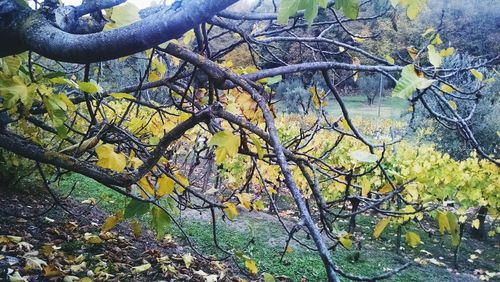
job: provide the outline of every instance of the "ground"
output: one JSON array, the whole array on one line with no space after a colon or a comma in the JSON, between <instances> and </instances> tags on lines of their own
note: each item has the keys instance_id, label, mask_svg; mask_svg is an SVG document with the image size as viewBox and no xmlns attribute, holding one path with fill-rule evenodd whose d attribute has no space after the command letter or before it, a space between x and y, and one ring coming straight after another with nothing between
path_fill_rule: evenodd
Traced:
<instances>
[{"instance_id":1,"label":"ground","mask_svg":"<svg viewBox=\"0 0 500 282\"><path fill-rule=\"evenodd\" d=\"M47 281L42 270L25 271L24 266L32 251L39 251L37 257L49 263L48 273L57 277L71 276L86 277L93 274L94 278L112 274L114 280L152 281L168 277L176 277L180 280L203 281L210 275L224 275L224 281L258 280L257 276L245 276L243 262L237 259L222 264L206 261L195 252L220 258L223 254L214 247L209 215L192 211L182 212L179 220L196 250L191 249L177 228L173 226L167 230L167 239L157 240L151 232L145 231L138 240L134 239L129 223L122 223L110 232L99 235L102 243L92 244L107 216L123 206L126 201L122 196L85 177L74 174L68 176L55 191L64 197L77 182L76 188L65 202L70 214L58 208L43 216L31 219L20 219L3 215L0 219L0 235L18 236L29 245L13 242L4 236L1 244L0 261L13 257L17 264L11 267L30 277L30 281ZM403 243L400 256L394 252L394 230L387 229L378 241L366 238L362 244L355 243L349 251L339 246L333 254L336 263L345 270L357 275L371 276L417 258L426 265L416 263L408 269L392 277L387 281L477 281L482 274L498 272L500 260L498 241L482 242L470 239L464 241L459 258L459 271L452 267L452 255L448 236L434 236L430 238L419 230L424 243L414 249ZM275 216L267 213L247 212L242 210L235 221L218 221L216 233L221 246L236 253L243 253L256 261L260 273L271 273L280 281L325 281L325 274L320 260L315 253L293 242L280 262L285 244L286 236ZM50 198L44 193L19 193L2 193L0 205L3 211L16 212L23 208L32 212L40 211L49 206ZM369 237L378 219L373 217L361 217L358 222L356 238ZM133 267L143 266L151 263L151 268L133 275ZM183 256L190 254L194 257L192 264L187 269ZM293 225L295 215L290 213L285 224ZM142 218L143 228L147 229L147 218ZM57 272L51 267L56 267L65 273ZM85 267L77 268L82 262L86 263ZM306 243L313 244L306 239Z\"/></svg>"},{"instance_id":2,"label":"ground","mask_svg":"<svg viewBox=\"0 0 500 282\"><path fill-rule=\"evenodd\" d=\"M223 253L214 246L210 213L190 211L182 211L178 220L189 240L173 225L167 230L166 239L157 240L152 232L148 230L150 218L144 217L139 220L144 231L138 240L133 236L130 223L121 223L109 232L99 235L102 224L108 216L123 208L129 202L123 196L85 177L75 174L68 174L60 183L53 185L56 193L64 199L66 210L57 208L39 217L24 219L16 218L0 213L0 282L6 263L16 263L8 268L19 270L21 276L27 275L30 281L46 281L43 271L35 270L26 271L25 264L34 257L49 263L45 274L61 278L68 276L102 278L111 273L113 280L150 281L177 277L178 280L203 281L224 275L223 281L259 280L262 273L271 273L279 281L325 281L325 273L320 260L316 253L292 241L290 247L285 251L286 234L274 214L263 212L251 212L240 210L240 214L234 221L222 220L222 214L217 214L216 236L221 247L232 252L244 255L256 261L259 272L258 276L247 276L243 261L238 258L221 263L204 260L197 252L215 259L224 257ZM399 255L395 249L395 228L388 227L377 241L370 237L379 219L375 216L360 216L358 220L354 243L350 250L339 246L333 254L335 262L344 270L359 276L372 276L397 267L409 261L414 262L410 268L392 277L387 281L477 281L488 278L492 281L500 281L500 238L491 238L485 242L466 238L460 248L457 270L453 266L453 254L449 236L441 236L437 230L437 224L431 219L424 220L425 229L434 230L432 237L419 229L404 227L419 234L423 243L415 249L403 243ZM24 192L8 193L0 190L0 211L15 213L22 211L34 212L44 210L50 206L51 200L47 193L36 188L40 184L28 183ZM352 116L367 119L376 119L378 115L377 106L367 106L365 96L349 96L344 98ZM398 98L384 97L380 107L380 118L385 119L397 119L407 108L406 102ZM286 218L285 223L288 227L294 226L296 214L286 209L282 211ZM337 104L330 100L327 110L334 115L341 115ZM291 199L286 196L276 199L286 206L291 206ZM302 232L298 234L309 246L313 245ZM152 268L133 274L132 269L136 272L149 263ZM192 262L187 268L184 259L193 256ZM345 229L345 221L336 226L340 231ZM91 241L99 239L104 242L95 244ZM33 251L38 251L38 255L34 256Z\"/></svg>"}]
</instances>

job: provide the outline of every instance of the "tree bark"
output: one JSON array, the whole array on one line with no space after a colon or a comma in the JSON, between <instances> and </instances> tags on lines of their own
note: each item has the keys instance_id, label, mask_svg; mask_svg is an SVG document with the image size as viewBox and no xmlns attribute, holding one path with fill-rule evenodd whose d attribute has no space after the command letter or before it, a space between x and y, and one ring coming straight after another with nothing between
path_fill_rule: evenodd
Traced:
<instances>
[{"instance_id":1,"label":"tree bark","mask_svg":"<svg viewBox=\"0 0 500 282\"><path fill-rule=\"evenodd\" d=\"M179 8L163 10L142 20L121 28L89 34L73 34L59 29L40 12L31 10L14 3L16 8L0 15L0 37L4 39L3 44L0 45L0 57L6 56L30 50L48 58L60 61L75 63L88 63L104 61L118 58L149 49L169 40L178 38L192 28L204 22L238 0L193 0L187 1L183 0ZM8 3L16 1L8 0Z\"/></svg>"}]
</instances>

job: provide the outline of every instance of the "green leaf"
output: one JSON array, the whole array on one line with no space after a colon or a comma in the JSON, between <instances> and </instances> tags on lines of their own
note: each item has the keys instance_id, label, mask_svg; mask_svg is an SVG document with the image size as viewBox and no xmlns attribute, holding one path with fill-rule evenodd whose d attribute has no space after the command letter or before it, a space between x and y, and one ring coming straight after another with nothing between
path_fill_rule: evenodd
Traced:
<instances>
[{"instance_id":1,"label":"green leaf","mask_svg":"<svg viewBox=\"0 0 500 282\"><path fill-rule=\"evenodd\" d=\"M401 77L398 81L393 91L392 95L396 97L401 97L399 98L407 99L412 96L414 92L418 89L422 90L427 88L431 86L434 80L430 80L420 76L416 72L414 65L407 65L402 69Z\"/></svg>"},{"instance_id":2,"label":"green leaf","mask_svg":"<svg viewBox=\"0 0 500 282\"><path fill-rule=\"evenodd\" d=\"M274 276L266 272L262 274L263 281L266 282L274 282L276 281L274 277L272 277Z\"/></svg>"},{"instance_id":3,"label":"green leaf","mask_svg":"<svg viewBox=\"0 0 500 282\"><path fill-rule=\"evenodd\" d=\"M78 88L78 84L75 82L69 79L59 76L58 77L50 78L49 81L54 84L61 84L68 85L74 88Z\"/></svg>"},{"instance_id":4,"label":"green leaf","mask_svg":"<svg viewBox=\"0 0 500 282\"><path fill-rule=\"evenodd\" d=\"M34 94L36 87L35 83L29 86L27 86L22 78L18 76L14 76L10 78L6 77L2 75L0 78L0 96L4 99L3 103L3 107L9 109L15 106L19 100L26 108L30 109L33 101Z\"/></svg>"},{"instance_id":5,"label":"green leaf","mask_svg":"<svg viewBox=\"0 0 500 282\"><path fill-rule=\"evenodd\" d=\"M282 0L280 4L278 12L277 21L278 24L287 24L290 17L295 15L297 12L299 8L300 0Z\"/></svg>"},{"instance_id":6,"label":"green leaf","mask_svg":"<svg viewBox=\"0 0 500 282\"><path fill-rule=\"evenodd\" d=\"M42 76L45 78L50 79L58 77L62 77L66 74L63 72L51 72L53 73L49 73Z\"/></svg>"},{"instance_id":7,"label":"green leaf","mask_svg":"<svg viewBox=\"0 0 500 282\"><path fill-rule=\"evenodd\" d=\"M121 93L112 93L109 95L116 99L123 99L136 100L136 98L132 95L128 93L123 93L119 92Z\"/></svg>"},{"instance_id":8,"label":"green leaf","mask_svg":"<svg viewBox=\"0 0 500 282\"><path fill-rule=\"evenodd\" d=\"M309 0L305 2L307 3L307 4L305 8L304 14L304 18L310 25L316 17L318 13L318 6L316 2L317 1Z\"/></svg>"},{"instance_id":9,"label":"green leaf","mask_svg":"<svg viewBox=\"0 0 500 282\"><path fill-rule=\"evenodd\" d=\"M343 14L347 17L351 19L357 19L359 12L359 0L336 0L335 3L335 8L338 10L342 10Z\"/></svg>"},{"instance_id":10,"label":"green leaf","mask_svg":"<svg viewBox=\"0 0 500 282\"><path fill-rule=\"evenodd\" d=\"M158 238L163 238L165 234L165 229L170 225L171 221L170 217L168 215L165 211L160 208L156 206L154 206L151 211L152 218L151 225L153 229L156 233Z\"/></svg>"},{"instance_id":11,"label":"green leaf","mask_svg":"<svg viewBox=\"0 0 500 282\"><path fill-rule=\"evenodd\" d=\"M354 159L361 162L370 163L376 162L378 159L378 157L376 155L372 154L369 152L360 150L356 150L349 153L349 156Z\"/></svg>"},{"instance_id":12,"label":"green leaf","mask_svg":"<svg viewBox=\"0 0 500 282\"><path fill-rule=\"evenodd\" d=\"M89 94L96 94L98 91L98 85L92 82L88 82L78 81L77 84L80 90Z\"/></svg>"},{"instance_id":13,"label":"green leaf","mask_svg":"<svg viewBox=\"0 0 500 282\"><path fill-rule=\"evenodd\" d=\"M26 8L30 8L26 0L15 0L15 2L19 4L21 6Z\"/></svg>"},{"instance_id":14,"label":"green leaf","mask_svg":"<svg viewBox=\"0 0 500 282\"><path fill-rule=\"evenodd\" d=\"M66 120L66 112L68 109L68 107L65 101L58 95L53 95L53 94L48 97L43 97L43 101L53 125L57 128L64 127L64 123Z\"/></svg>"},{"instance_id":15,"label":"green leaf","mask_svg":"<svg viewBox=\"0 0 500 282\"><path fill-rule=\"evenodd\" d=\"M253 136L254 135L250 135L250 138L254 144L255 148L256 147L258 159L263 159L264 153L264 149L263 149L261 144L258 138Z\"/></svg>"},{"instance_id":16,"label":"green leaf","mask_svg":"<svg viewBox=\"0 0 500 282\"><path fill-rule=\"evenodd\" d=\"M450 233L452 237L452 246L458 246L460 243L460 234L458 221L456 215L450 212L447 213L448 224L449 222Z\"/></svg>"},{"instance_id":17,"label":"green leaf","mask_svg":"<svg viewBox=\"0 0 500 282\"><path fill-rule=\"evenodd\" d=\"M429 62L436 68L438 68L440 67L442 63L442 59L441 55L437 52L434 45L427 45L428 51Z\"/></svg>"},{"instance_id":18,"label":"green leaf","mask_svg":"<svg viewBox=\"0 0 500 282\"><path fill-rule=\"evenodd\" d=\"M318 5L322 8L326 8L328 3L328 0L318 0Z\"/></svg>"},{"instance_id":19,"label":"green leaf","mask_svg":"<svg viewBox=\"0 0 500 282\"><path fill-rule=\"evenodd\" d=\"M150 204L146 202L142 202L134 199L132 199L129 203L125 209L124 214L124 218L126 219L134 217L138 217L149 212L150 208Z\"/></svg>"},{"instance_id":20,"label":"green leaf","mask_svg":"<svg viewBox=\"0 0 500 282\"><path fill-rule=\"evenodd\" d=\"M282 76L280 75L276 75L278 76L275 76L267 78L267 85L270 85L275 84L281 81L282 80Z\"/></svg>"}]
</instances>

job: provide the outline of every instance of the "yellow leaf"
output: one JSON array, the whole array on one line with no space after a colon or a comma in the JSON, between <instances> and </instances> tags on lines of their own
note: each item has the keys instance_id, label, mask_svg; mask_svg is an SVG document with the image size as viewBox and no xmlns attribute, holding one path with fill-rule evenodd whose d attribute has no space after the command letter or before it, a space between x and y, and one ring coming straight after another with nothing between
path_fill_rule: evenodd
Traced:
<instances>
[{"instance_id":1,"label":"yellow leaf","mask_svg":"<svg viewBox=\"0 0 500 282\"><path fill-rule=\"evenodd\" d=\"M435 68L439 68L440 67L442 63L442 59L440 55L436 50L434 45L429 45L427 46L428 50L428 55L429 61Z\"/></svg>"},{"instance_id":2,"label":"yellow leaf","mask_svg":"<svg viewBox=\"0 0 500 282\"><path fill-rule=\"evenodd\" d=\"M443 57L447 57L452 55L453 54L455 50L454 47L451 47L444 49L440 51L440 55Z\"/></svg>"},{"instance_id":3,"label":"yellow leaf","mask_svg":"<svg viewBox=\"0 0 500 282\"><path fill-rule=\"evenodd\" d=\"M222 164L228 156L231 157L237 155L240 144L240 138L232 133L232 132L228 130L224 130L217 133L213 135L209 143L210 146L217 146L215 153L215 160L217 164Z\"/></svg>"},{"instance_id":4,"label":"yellow leaf","mask_svg":"<svg viewBox=\"0 0 500 282\"><path fill-rule=\"evenodd\" d=\"M252 135L250 135L250 138L254 144L255 148L256 147L258 159L262 159L264 156L264 149L262 147L260 142L257 137L255 137Z\"/></svg>"},{"instance_id":5,"label":"yellow leaf","mask_svg":"<svg viewBox=\"0 0 500 282\"><path fill-rule=\"evenodd\" d=\"M268 191L270 195L277 194L277 192L274 188L270 187L268 187Z\"/></svg>"},{"instance_id":6,"label":"yellow leaf","mask_svg":"<svg viewBox=\"0 0 500 282\"><path fill-rule=\"evenodd\" d=\"M450 107L454 110L457 110L458 107L455 101L451 100L449 100L448 103Z\"/></svg>"},{"instance_id":7,"label":"yellow leaf","mask_svg":"<svg viewBox=\"0 0 500 282\"><path fill-rule=\"evenodd\" d=\"M142 229L140 223L136 220L134 218L131 222L131 227L133 234L135 238L140 238L142 231Z\"/></svg>"},{"instance_id":8,"label":"yellow leaf","mask_svg":"<svg viewBox=\"0 0 500 282\"><path fill-rule=\"evenodd\" d=\"M480 220L478 219L474 219L472 222L471 226L475 229L479 229L480 225Z\"/></svg>"},{"instance_id":9,"label":"yellow leaf","mask_svg":"<svg viewBox=\"0 0 500 282\"><path fill-rule=\"evenodd\" d=\"M132 267L131 270L132 273L140 273L145 271L151 268L151 264L149 263L144 264L139 266Z\"/></svg>"},{"instance_id":10,"label":"yellow leaf","mask_svg":"<svg viewBox=\"0 0 500 282\"><path fill-rule=\"evenodd\" d=\"M414 47L408 47L407 50L408 53L413 60L415 60L418 53L418 50Z\"/></svg>"},{"instance_id":11,"label":"yellow leaf","mask_svg":"<svg viewBox=\"0 0 500 282\"><path fill-rule=\"evenodd\" d=\"M136 98L132 95L128 93L124 93L121 92L117 93L112 93L109 95L116 99L123 99L136 100Z\"/></svg>"},{"instance_id":12,"label":"yellow leaf","mask_svg":"<svg viewBox=\"0 0 500 282\"><path fill-rule=\"evenodd\" d=\"M108 30L122 27L127 25L133 22L140 20L139 13L139 9L134 5L130 3L126 3L126 4L113 7L113 8L106 11L107 16L108 16L110 21L105 25L104 30Z\"/></svg>"},{"instance_id":13,"label":"yellow leaf","mask_svg":"<svg viewBox=\"0 0 500 282\"><path fill-rule=\"evenodd\" d=\"M126 165L126 158L124 154L120 153L114 153L114 146L110 144L105 144L97 147L96 151L98 158L97 165L101 167L110 169L117 172L122 172Z\"/></svg>"},{"instance_id":14,"label":"yellow leaf","mask_svg":"<svg viewBox=\"0 0 500 282\"><path fill-rule=\"evenodd\" d=\"M183 37L182 41L184 45L188 45L189 44L194 40L196 36L195 35L194 30L191 30L187 32L183 35Z\"/></svg>"},{"instance_id":15,"label":"yellow leaf","mask_svg":"<svg viewBox=\"0 0 500 282\"><path fill-rule=\"evenodd\" d=\"M143 163L144 162L140 159L136 157L129 157L129 163L128 165L133 168L136 169L138 169Z\"/></svg>"},{"instance_id":16,"label":"yellow leaf","mask_svg":"<svg viewBox=\"0 0 500 282\"><path fill-rule=\"evenodd\" d=\"M477 80L482 81L483 79L483 74L477 70L475 69L471 69L470 71L474 76Z\"/></svg>"},{"instance_id":17,"label":"yellow leaf","mask_svg":"<svg viewBox=\"0 0 500 282\"><path fill-rule=\"evenodd\" d=\"M119 222L123 220L123 211L120 211L115 214L108 217L105 221L101 227L101 232L106 232L114 228Z\"/></svg>"},{"instance_id":18,"label":"yellow leaf","mask_svg":"<svg viewBox=\"0 0 500 282\"><path fill-rule=\"evenodd\" d=\"M443 43L439 34L436 34L436 36L432 41L431 43L434 44L439 45Z\"/></svg>"},{"instance_id":19,"label":"yellow leaf","mask_svg":"<svg viewBox=\"0 0 500 282\"><path fill-rule=\"evenodd\" d=\"M412 231L405 233L405 238L408 244L414 248L418 246L419 243L420 245L421 240L419 235L414 232L410 232Z\"/></svg>"},{"instance_id":20,"label":"yellow leaf","mask_svg":"<svg viewBox=\"0 0 500 282\"><path fill-rule=\"evenodd\" d=\"M363 178L362 183L361 181L362 190L362 194L361 192L362 197L367 197L371 189L371 184L368 178Z\"/></svg>"},{"instance_id":21,"label":"yellow leaf","mask_svg":"<svg viewBox=\"0 0 500 282\"><path fill-rule=\"evenodd\" d=\"M352 245L352 240L350 239L350 235L349 233L345 233L344 235L339 238L339 242L347 249L350 249Z\"/></svg>"},{"instance_id":22,"label":"yellow leaf","mask_svg":"<svg viewBox=\"0 0 500 282\"><path fill-rule=\"evenodd\" d=\"M377 224L374 229L373 236L376 239L378 239L388 224L389 224L390 220L389 218L382 218Z\"/></svg>"},{"instance_id":23,"label":"yellow leaf","mask_svg":"<svg viewBox=\"0 0 500 282\"><path fill-rule=\"evenodd\" d=\"M178 185L177 192L179 193L183 193L184 191L184 187L188 187L189 186L189 182L187 178L179 172L177 170L175 173L174 171L174 176L183 186Z\"/></svg>"},{"instance_id":24,"label":"yellow leaf","mask_svg":"<svg viewBox=\"0 0 500 282\"><path fill-rule=\"evenodd\" d=\"M393 187L388 183L387 183L378 191L383 194L393 191Z\"/></svg>"},{"instance_id":25,"label":"yellow leaf","mask_svg":"<svg viewBox=\"0 0 500 282\"><path fill-rule=\"evenodd\" d=\"M429 34L435 31L434 28L430 27L425 30L425 31L422 35L422 37L424 37Z\"/></svg>"},{"instance_id":26,"label":"yellow leaf","mask_svg":"<svg viewBox=\"0 0 500 282\"><path fill-rule=\"evenodd\" d=\"M225 202L223 205L225 206L224 210L229 219L232 220L237 216L238 216L238 211L236 205L230 202Z\"/></svg>"},{"instance_id":27,"label":"yellow leaf","mask_svg":"<svg viewBox=\"0 0 500 282\"><path fill-rule=\"evenodd\" d=\"M143 198L147 199L148 197L153 195L155 194L155 190L154 188L149 181L147 176L142 177L137 183L143 189L140 189L141 194Z\"/></svg>"},{"instance_id":28,"label":"yellow leaf","mask_svg":"<svg viewBox=\"0 0 500 282\"><path fill-rule=\"evenodd\" d=\"M98 236L90 233L85 233L84 236L85 241L90 244L100 244L104 241Z\"/></svg>"},{"instance_id":29,"label":"yellow leaf","mask_svg":"<svg viewBox=\"0 0 500 282\"><path fill-rule=\"evenodd\" d=\"M356 65L360 65L360 59L357 57L353 57L352 60L352 64ZM354 81L357 81L358 77L358 72L356 71L354 71L354 75L353 77Z\"/></svg>"},{"instance_id":30,"label":"yellow leaf","mask_svg":"<svg viewBox=\"0 0 500 282\"><path fill-rule=\"evenodd\" d=\"M25 267L24 269L28 271L33 269L34 270L43 270L43 266L47 266L47 263L43 260L33 255L39 253L35 253L31 252L33 253L28 253L24 255L25 261Z\"/></svg>"},{"instance_id":31,"label":"yellow leaf","mask_svg":"<svg viewBox=\"0 0 500 282\"><path fill-rule=\"evenodd\" d=\"M169 195L173 194L174 190L175 181L171 178L166 175L162 175L158 180L157 182L158 186L158 190L157 193L158 197L162 197L165 195Z\"/></svg>"},{"instance_id":32,"label":"yellow leaf","mask_svg":"<svg viewBox=\"0 0 500 282\"><path fill-rule=\"evenodd\" d=\"M345 132L349 132L350 130L350 126L347 120L348 119L346 119L342 117L340 120L340 125L343 131Z\"/></svg>"},{"instance_id":33,"label":"yellow leaf","mask_svg":"<svg viewBox=\"0 0 500 282\"><path fill-rule=\"evenodd\" d=\"M245 266L249 272L253 275L257 274L258 273L258 269L256 265L255 261L251 260L252 259L249 259L245 260Z\"/></svg>"},{"instance_id":34,"label":"yellow leaf","mask_svg":"<svg viewBox=\"0 0 500 282\"><path fill-rule=\"evenodd\" d=\"M443 84L441 87L441 91L446 93L450 93L454 92L454 88L447 84Z\"/></svg>"},{"instance_id":35,"label":"yellow leaf","mask_svg":"<svg viewBox=\"0 0 500 282\"><path fill-rule=\"evenodd\" d=\"M386 61L390 63L391 64L395 64L395 60L389 55L385 55L385 57Z\"/></svg>"},{"instance_id":36,"label":"yellow leaf","mask_svg":"<svg viewBox=\"0 0 500 282\"><path fill-rule=\"evenodd\" d=\"M423 9L426 5L426 2L428 1L418 0L413 0L411 1L400 1L402 5L407 7L407 15L410 20L415 20L418 15Z\"/></svg>"},{"instance_id":37,"label":"yellow leaf","mask_svg":"<svg viewBox=\"0 0 500 282\"><path fill-rule=\"evenodd\" d=\"M97 135L87 139L80 143L77 143L61 150L59 153L72 154L74 153L78 155L83 153L93 148L99 143L99 139Z\"/></svg>"},{"instance_id":38,"label":"yellow leaf","mask_svg":"<svg viewBox=\"0 0 500 282\"><path fill-rule=\"evenodd\" d=\"M150 71L149 72L148 81L152 82L160 80L164 75L166 72L166 65L162 62L156 57L155 57L152 59Z\"/></svg>"},{"instance_id":39,"label":"yellow leaf","mask_svg":"<svg viewBox=\"0 0 500 282\"><path fill-rule=\"evenodd\" d=\"M68 111L73 112L76 110L76 107L72 101L66 95L61 93L61 94L56 95L58 99L62 101L66 104ZM24 103L22 100L21 101Z\"/></svg>"},{"instance_id":40,"label":"yellow leaf","mask_svg":"<svg viewBox=\"0 0 500 282\"><path fill-rule=\"evenodd\" d=\"M437 217L438 222L439 226L439 230L441 234L444 234L445 231L449 231L450 229L450 225L446 213L442 212L438 212Z\"/></svg>"},{"instance_id":41,"label":"yellow leaf","mask_svg":"<svg viewBox=\"0 0 500 282\"><path fill-rule=\"evenodd\" d=\"M327 104L326 99L325 101L326 94L324 90L321 90L318 94L317 87L312 87L309 88L310 95L311 93L313 103L316 109L320 109L321 106L325 107Z\"/></svg>"},{"instance_id":42,"label":"yellow leaf","mask_svg":"<svg viewBox=\"0 0 500 282\"><path fill-rule=\"evenodd\" d=\"M236 196L242 205L247 209L251 209L252 205L251 201L252 199L252 195L248 193L237 193Z\"/></svg>"},{"instance_id":43,"label":"yellow leaf","mask_svg":"<svg viewBox=\"0 0 500 282\"><path fill-rule=\"evenodd\" d=\"M182 258L185 264L186 268L190 268L191 265L193 260L193 256L189 253L182 255Z\"/></svg>"}]
</instances>

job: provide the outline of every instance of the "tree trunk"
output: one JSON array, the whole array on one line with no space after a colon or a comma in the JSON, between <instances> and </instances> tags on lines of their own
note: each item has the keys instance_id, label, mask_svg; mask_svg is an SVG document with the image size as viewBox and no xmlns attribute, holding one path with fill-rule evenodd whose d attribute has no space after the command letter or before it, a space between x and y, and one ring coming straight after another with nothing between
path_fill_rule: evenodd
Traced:
<instances>
[{"instance_id":1,"label":"tree trunk","mask_svg":"<svg viewBox=\"0 0 500 282\"><path fill-rule=\"evenodd\" d=\"M478 219L480 223L479 228L472 227L471 230L471 234L473 238L480 240L485 240L487 237L485 225L485 221L488 209L484 206L481 206L478 211L478 213L476 219Z\"/></svg>"}]
</instances>

